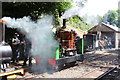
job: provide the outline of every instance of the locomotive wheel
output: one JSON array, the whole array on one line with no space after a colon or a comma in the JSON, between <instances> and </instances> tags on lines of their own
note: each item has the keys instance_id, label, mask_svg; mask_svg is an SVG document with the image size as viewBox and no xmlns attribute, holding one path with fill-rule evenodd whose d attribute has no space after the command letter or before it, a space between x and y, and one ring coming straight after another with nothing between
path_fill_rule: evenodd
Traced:
<instances>
[{"instance_id":1,"label":"locomotive wheel","mask_svg":"<svg viewBox=\"0 0 120 80\"><path fill-rule=\"evenodd\" d=\"M64 69L64 64L60 64L62 65L57 65L55 71L59 71Z\"/></svg>"},{"instance_id":2,"label":"locomotive wheel","mask_svg":"<svg viewBox=\"0 0 120 80\"><path fill-rule=\"evenodd\" d=\"M74 62L68 63L65 64L66 68L69 67L75 66L76 62L75 60Z\"/></svg>"}]
</instances>

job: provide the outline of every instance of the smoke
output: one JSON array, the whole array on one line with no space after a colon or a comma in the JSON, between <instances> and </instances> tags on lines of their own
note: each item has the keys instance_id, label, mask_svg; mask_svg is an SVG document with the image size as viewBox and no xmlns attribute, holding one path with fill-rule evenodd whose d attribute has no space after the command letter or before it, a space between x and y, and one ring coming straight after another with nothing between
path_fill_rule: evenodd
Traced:
<instances>
[{"instance_id":1,"label":"smoke","mask_svg":"<svg viewBox=\"0 0 120 80\"><path fill-rule=\"evenodd\" d=\"M96 25L100 22L100 18L97 14L97 16L89 15L85 15L82 17L83 21L84 21L88 24L92 25Z\"/></svg>"},{"instance_id":2,"label":"smoke","mask_svg":"<svg viewBox=\"0 0 120 80\"><path fill-rule=\"evenodd\" d=\"M61 19L69 19L67 18L72 17L76 15L79 15L81 11L85 4L83 0L73 0L73 3L74 7L67 10L65 12L62 16Z\"/></svg>"},{"instance_id":3,"label":"smoke","mask_svg":"<svg viewBox=\"0 0 120 80\"><path fill-rule=\"evenodd\" d=\"M78 16L82 17L83 21L84 21L88 24L94 24L98 23L99 18L97 16L89 15L89 13L87 13L88 9L87 8L88 5L86 1L84 0L74 0L73 3L74 7L67 10L65 11L66 12L62 15L61 20L62 23L62 19L67 19L74 16L78 15Z\"/></svg>"},{"instance_id":4,"label":"smoke","mask_svg":"<svg viewBox=\"0 0 120 80\"><path fill-rule=\"evenodd\" d=\"M36 65L33 66L33 70L34 68L38 70L36 71L42 70L43 72L46 71L48 65L47 62L48 59L56 57L55 56L55 52L57 44L58 45L56 40L54 40L53 36L54 38L54 36L51 28L53 23L52 20L53 17L51 16L45 16L44 18L40 19L39 19L35 22L34 22L29 18L31 17L25 17L17 19L13 18L7 17L2 18L3 21L4 19L7 23L7 27L13 28L17 28L21 30L22 31L24 31L28 34L26 35L30 40L31 38L32 43L32 47L31 52L34 57L38 56L39 58L40 56L41 63L40 67L39 65L34 66Z\"/></svg>"},{"instance_id":5,"label":"smoke","mask_svg":"<svg viewBox=\"0 0 120 80\"><path fill-rule=\"evenodd\" d=\"M119 1L115 0L115 2L114 2L111 0L107 1L109 0L105 1L105 0L104 1L98 0L73 0L73 3L74 7L69 9L62 15L61 20L64 19L69 19L67 18L72 17L76 15L77 15L81 17L82 17L83 21L84 21L88 24L95 25L99 23L100 19L99 15L100 16L102 16L109 10L113 9L115 8L111 8L114 6L111 7L111 5L113 5L116 6L118 2ZM102 3L102 7L101 5Z\"/></svg>"},{"instance_id":6,"label":"smoke","mask_svg":"<svg viewBox=\"0 0 120 80\"><path fill-rule=\"evenodd\" d=\"M79 11L82 9L78 7L74 7L76 8L71 8L66 11L65 12L62 16L61 19L67 19L74 16L79 14Z\"/></svg>"}]
</instances>

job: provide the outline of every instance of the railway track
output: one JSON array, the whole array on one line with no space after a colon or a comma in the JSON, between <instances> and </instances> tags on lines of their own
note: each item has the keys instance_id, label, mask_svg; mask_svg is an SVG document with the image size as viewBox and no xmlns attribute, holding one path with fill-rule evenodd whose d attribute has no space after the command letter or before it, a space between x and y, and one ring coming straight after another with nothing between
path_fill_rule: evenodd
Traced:
<instances>
[{"instance_id":1,"label":"railway track","mask_svg":"<svg viewBox=\"0 0 120 80\"><path fill-rule=\"evenodd\" d=\"M106 56L106 55L95 55L93 54L91 55L91 57L89 57L89 59L88 59L82 63L82 65L84 65L90 62L89 62L97 59ZM26 78L41 78L41 77L44 77L44 74L43 75L42 74L39 74L38 75L37 74L36 75L31 73L29 74L24 76L23 79L26 79ZM77 66L80 66L81 64L80 65L77 65ZM25 68L25 69L28 69L28 68ZM92 59L91 57L93 57ZM75 66L76 66L76 65Z\"/></svg>"},{"instance_id":2,"label":"railway track","mask_svg":"<svg viewBox=\"0 0 120 80\"><path fill-rule=\"evenodd\" d=\"M114 64L118 63L118 59L118 58L115 57L119 56L117 54L113 55L114 54L110 55L112 54L107 54L105 55L101 55L97 56L99 55L96 56L95 54L93 58L88 58L83 64L95 67L97 67L97 69L95 69L92 71L88 73L81 76L80 78L97 78L95 79L96 80L115 80L113 78L111 79L112 78L106 79L105 79L106 77L103 79L103 76L101 77L98 76L104 75L102 74L106 74L107 77L107 73L109 76L110 74L113 75L114 77L118 77L116 75L120 74L119 70L116 70L116 67L118 67L118 64L116 65ZM113 72L111 69L115 70ZM111 71L111 73L110 73L110 69ZM117 72L116 73L116 74L113 73ZM96 77L99 77L100 78L98 78ZM112 68L110 67L112 66Z\"/></svg>"},{"instance_id":3,"label":"railway track","mask_svg":"<svg viewBox=\"0 0 120 80\"><path fill-rule=\"evenodd\" d=\"M111 64L112 65L115 65L113 66L112 66L113 68L117 66L118 67L119 66L118 63L119 57L117 58L116 59L117 54L113 54L109 53L111 54L87 54L90 55L86 57L86 59L82 64L90 66L97 67L97 69L95 69L92 71L88 73L81 76L80 78L96 78L105 73L109 70L111 69ZM113 78L111 79L97 79L100 80L115 80ZM112 75L114 75L116 77L115 75L120 74L120 70L119 73L116 74L112 73ZM120 78L119 76L118 80L120 79ZM114 64L116 64L117 62L117 65ZM79 65L81 65L80 63ZM115 72L117 72L116 70Z\"/></svg>"},{"instance_id":4,"label":"railway track","mask_svg":"<svg viewBox=\"0 0 120 80\"><path fill-rule=\"evenodd\" d=\"M101 54L94 54L92 55L91 55L86 58L85 59L83 62L84 63L90 62L91 61L96 60L102 57L109 56L107 55L103 54L105 55ZM89 58L88 59L88 57L89 57Z\"/></svg>"},{"instance_id":5,"label":"railway track","mask_svg":"<svg viewBox=\"0 0 120 80\"><path fill-rule=\"evenodd\" d=\"M112 68L106 72L102 75L95 79L96 80L120 80L120 68L114 67L116 68Z\"/></svg>"},{"instance_id":6,"label":"railway track","mask_svg":"<svg viewBox=\"0 0 120 80\"><path fill-rule=\"evenodd\" d=\"M87 72L80 77L80 78L84 78L84 76L89 75L90 76L96 73L94 72L97 72L97 74L100 73L99 75L96 75L98 76L93 78L96 78L104 73L109 70L110 66L110 65L113 63L106 61L110 59L108 59L109 57L112 62L113 58L113 55L105 54L88 54L90 55L85 57L86 60L82 63L78 63L78 65L76 67L78 66L79 69L79 66L83 65L92 66L90 67L95 67L95 69L93 71ZM50 74L45 73L43 74L38 74L26 73L28 74L23 77L20 77L24 79L29 78L44 78ZM56 73L56 72L50 75L54 76L55 74L59 75L57 74L62 72L60 72ZM101 65L100 63L102 63L105 62L105 65ZM86 78L91 78L89 77L88 77ZM96 62L99 61L101 62ZM64 69L63 71L65 71ZM68 74L69 76L69 73Z\"/></svg>"},{"instance_id":7,"label":"railway track","mask_svg":"<svg viewBox=\"0 0 120 80\"><path fill-rule=\"evenodd\" d=\"M104 62L102 63L106 62L104 63L111 64L113 62L111 61L116 61L117 66L118 64L118 54L117 53L119 52L111 53L103 52L105 53L95 54L86 54L89 56L85 56L85 61L84 59L83 64L87 64L91 63L89 64L96 62L96 63L99 62ZM112 62L109 62L110 61ZM109 63L107 63L107 62L108 62Z\"/></svg>"}]
</instances>

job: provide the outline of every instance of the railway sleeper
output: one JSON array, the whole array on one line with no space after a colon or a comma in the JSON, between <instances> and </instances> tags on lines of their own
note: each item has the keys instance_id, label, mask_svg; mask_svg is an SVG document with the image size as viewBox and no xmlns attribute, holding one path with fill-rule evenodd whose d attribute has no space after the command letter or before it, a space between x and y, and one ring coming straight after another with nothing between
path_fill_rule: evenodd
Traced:
<instances>
[{"instance_id":1,"label":"railway sleeper","mask_svg":"<svg viewBox=\"0 0 120 80\"><path fill-rule=\"evenodd\" d=\"M94 80L119 80L120 78L120 68L114 67L116 68L112 68L97 78Z\"/></svg>"}]
</instances>

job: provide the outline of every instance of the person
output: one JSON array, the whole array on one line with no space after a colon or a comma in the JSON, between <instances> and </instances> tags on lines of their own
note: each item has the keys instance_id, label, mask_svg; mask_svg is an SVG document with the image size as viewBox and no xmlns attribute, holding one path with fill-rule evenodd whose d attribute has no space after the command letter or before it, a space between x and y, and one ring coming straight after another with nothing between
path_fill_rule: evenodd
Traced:
<instances>
[{"instance_id":1,"label":"person","mask_svg":"<svg viewBox=\"0 0 120 80\"><path fill-rule=\"evenodd\" d=\"M26 63L29 58L29 65L32 65L32 57L30 49L31 51L31 42L27 37L25 32L23 32L22 35L22 39L21 43L23 44L23 57L24 63L23 61L23 66L26 66Z\"/></svg>"},{"instance_id":2,"label":"person","mask_svg":"<svg viewBox=\"0 0 120 80\"><path fill-rule=\"evenodd\" d=\"M102 52L103 47L104 49L104 45L102 41L102 40L99 40L98 42L99 48Z\"/></svg>"},{"instance_id":3,"label":"person","mask_svg":"<svg viewBox=\"0 0 120 80\"><path fill-rule=\"evenodd\" d=\"M19 37L18 39L19 35L18 33L15 33L12 39L12 47L13 55L13 59L12 57L13 63L14 63L18 62L20 54L20 41Z\"/></svg>"},{"instance_id":4,"label":"person","mask_svg":"<svg viewBox=\"0 0 120 80\"><path fill-rule=\"evenodd\" d=\"M112 44L110 40L108 40L107 45L110 50L112 48Z\"/></svg>"}]
</instances>

